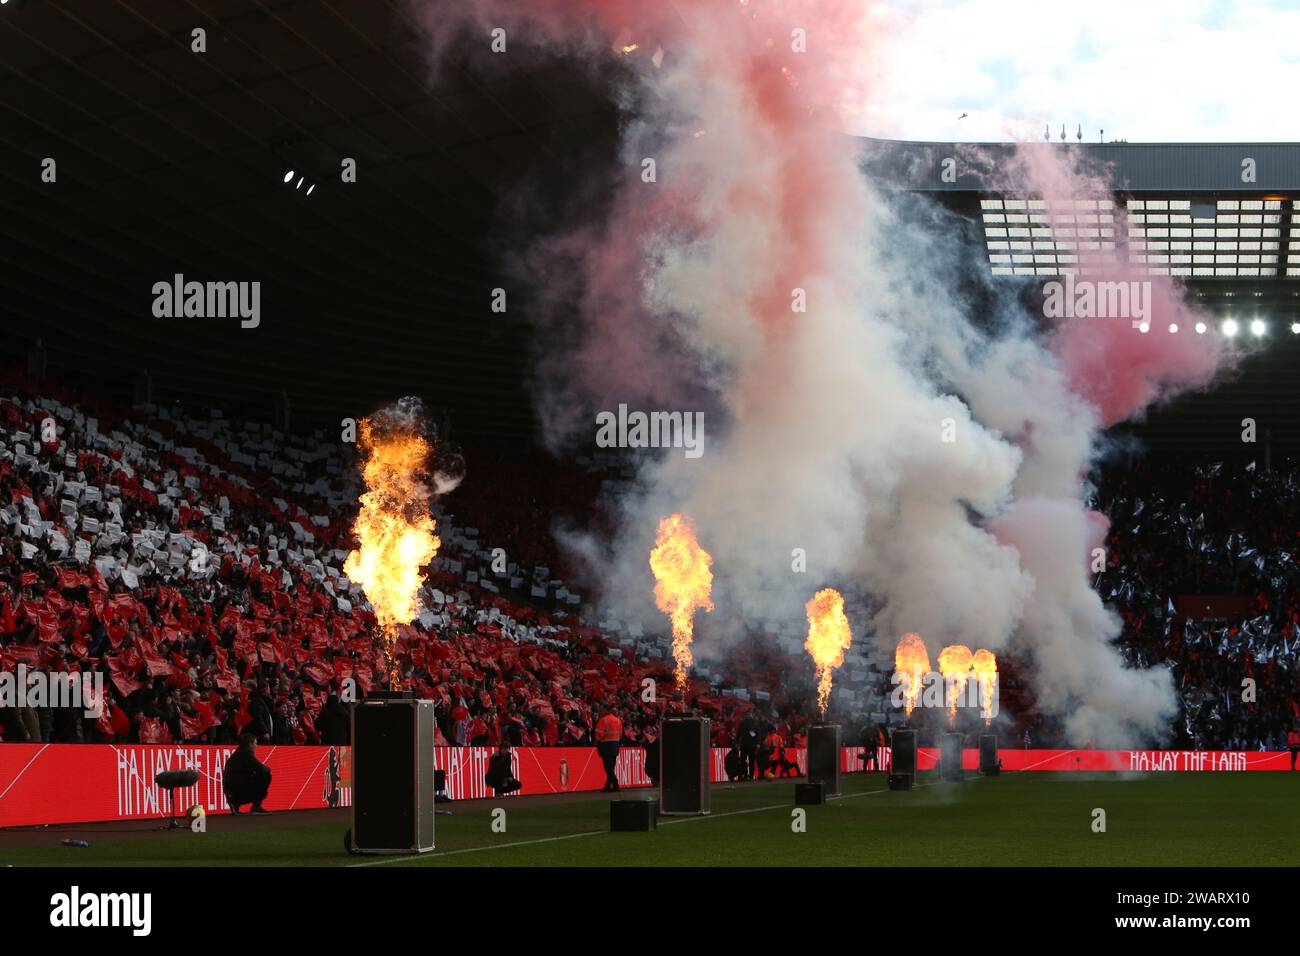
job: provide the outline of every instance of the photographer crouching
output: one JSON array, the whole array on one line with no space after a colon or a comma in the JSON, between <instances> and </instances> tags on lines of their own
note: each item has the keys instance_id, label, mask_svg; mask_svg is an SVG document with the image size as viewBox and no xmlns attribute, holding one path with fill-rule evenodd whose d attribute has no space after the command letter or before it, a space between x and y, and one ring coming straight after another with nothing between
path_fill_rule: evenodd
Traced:
<instances>
[{"instance_id":1,"label":"photographer crouching","mask_svg":"<svg viewBox=\"0 0 1300 956\"><path fill-rule=\"evenodd\" d=\"M498 747L497 753L490 758L488 767L485 777L485 783L494 790L494 795L505 795L519 790L522 785L520 781L512 775L512 761L510 745L503 740Z\"/></svg>"},{"instance_id":2,"label":"photographer crouching","mask_svg":"<svg viewBox=\"0 0 1300 956\"><path fill-rule=\"evenodd\" d=\"M271 812L262 807L262 801L267 797L272 778L270 768L256 758L256 738L250 733L242 733L239 738L239 746L227 760L223 773L223 789L232 814L239 815L241 805L251 804L250 814L265 814Z\"/></svg>"}]
</instances>

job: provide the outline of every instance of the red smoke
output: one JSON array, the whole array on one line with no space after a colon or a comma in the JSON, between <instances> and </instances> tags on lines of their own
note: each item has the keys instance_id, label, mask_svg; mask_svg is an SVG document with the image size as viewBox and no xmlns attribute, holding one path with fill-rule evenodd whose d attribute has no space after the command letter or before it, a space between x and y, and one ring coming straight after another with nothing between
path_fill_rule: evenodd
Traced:
<instances>
[{"instance_id":1,"label":"red smoke","mask_svg":"<svg viewBox=\"0 0 1300 956\"><path fill-rule=\"evenodd\" d=\"M1142 414L1153 402L1209 385L1225 356L1218 333L1195 334L1194 324L1206 318L1189 303L1176 277L1147 274L1143 263L1130 263L1124 251L1128 225L1125 209L1116 203L1113 249L1079 250L1081 268L1093 270L1076 278L1099 282L1148 283L1147 319L1150 328L1144 334L1127 318L1061 318L1047 345L1059 359L1072 390L1097 408L1103 428ZM1067 146L1027 144L1018 148L1015 178L1018 195L1041 196L1049 202L1070 199L1110 198L1112 186L1107 180L1078 169L1074 161L1076 151ZM1176 325L1179 331L1170 333L1170 324Z\"/></svg>"},{"instance_id":2,"label":"red smoke","mask_svg":"<svg viewBox=\"0 0 1300 956\"><path fill-rule=\"evenodd\" d=\"M1166 277L1151 276L1152 319L1149 332L1142 334L1123 319L1066 319L1050 341L1050 348L1059 358L1074 391L1097 407L1103 427L1140 415L1151 403L1184 391L1209 385L1218 369L1222 353L1220 338L1212 333L1197 336L1192 327L1199 317L1185 302ZM1178 324L1178 333L1167 332L1170 322Z\"/></svg>"}]
</instances>

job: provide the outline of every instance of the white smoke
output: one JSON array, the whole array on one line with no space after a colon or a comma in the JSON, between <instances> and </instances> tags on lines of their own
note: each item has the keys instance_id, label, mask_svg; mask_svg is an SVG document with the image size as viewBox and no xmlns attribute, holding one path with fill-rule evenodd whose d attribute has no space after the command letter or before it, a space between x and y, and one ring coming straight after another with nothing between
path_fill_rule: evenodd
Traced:
<instances>
[{"instance_id":1,"label":"white smoke","mask_svg":"<svg viewBox=\"0 0 1300 956\"><path fill-rule=\"evenodd\" d=\"M638 0L607 21L611 4L588 0L568 20L553 9L518 19L567 44L603 36L588 52L607 57L612 38L655 30L667 53L656 63L629 61L639 114L625 129L626 183L603 210L603 221L537 249L565 249L564 263L583 267L585 337L579 350L544 356L539 394L545 420L594 424L596 412L640 401L668 411L705 411L705 455L693 461L672 450L645 461L634 488L618 501L620 528L612 542L570 533L563 537L601 582L602 607L663 631L667 623L654 607L647 558L659 518L676 510L689 514L714 562L716 611L696 624L700 652L768 619L797 621L809 596L830 581L856 581L884 604L871 620L849 613L887 659L904 631L920 632L932 654L950 642L1020 654L1031 664L1040 706L1064 717L1075 740L1114 744L1160 735L1173 705L1167 673L1126 670L1112 644L1119 624L1089 587L1086 560L1097 533L1080 498L1099 422L1089 406L1073 395L1052 358L1025 321L1004 322L996 334L977 331L945 271L959 266L963 254L881 193L860 171L857 145L837 131L835 101L863 89L843 82L845 61L870 60L870 11L819 0L752 7L752 24L731 5L705 5L664 22ZM813 24L839 51L823 60L780 55L793 23ZM513 20L506 5L473 3L476 26ZM661 179L649 186L635 174L641 157L654 157ZM808 574L791 570L794 548L807 554ZM570 317L576 303L566 299L556 312ZM766 43L760 14L774 21ZM801 289L807 311L791 307Z\"/></svg>"}]
</instances>

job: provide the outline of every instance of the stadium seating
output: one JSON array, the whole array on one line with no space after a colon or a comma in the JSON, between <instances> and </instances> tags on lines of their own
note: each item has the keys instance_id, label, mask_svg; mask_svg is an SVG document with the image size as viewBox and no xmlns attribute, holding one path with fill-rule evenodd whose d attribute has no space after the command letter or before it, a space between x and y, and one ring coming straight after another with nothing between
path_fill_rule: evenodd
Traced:
<instances>
[{"instance_id":1,"label":"stadium seating","mask_svg":"<svg viewBox=\"0 0 1300 956\"><path fill-rule=\"evenodd\" d=\"M349 678L362 693L387 684L383 650L362 594L342 573L358 491L353 464L321 435L299 440L257 424L188 416L177 410L91 407L44 385L38 394L20 380L0 409L0 667L103 672L109 692L107 711L94 722L47 710L35 715L0 712L0 738L14 739L229 742L248 728L270 743L321 742L317 719ZM537 463L493 470L495 481L458 491L453 510L474 514L472 525L444 503L438 510L442 550L429 570L420 619L399 631L397 646L405 685L438 702L439 737L449 743L573 744L589 742L596 701L618 700L631 739L639 739L668 701L642 702L641 679L668 676L659 644L584 623L580 596L565 587L547 522L569 502L591 500L600 486L593 467L554 481L536 482ZM691 695L733 724L751 705L749 692L713 694L702 680ZM501 575L492 570L488 542L506 542L515 558Z\"/></svg>"},{"instance_id":2,"label":"stadium seating","mask_svg":"<svg viewBox=\"0 0 1300 956\"><path fill-rule=\"evenodd\" d=\"M1300 637L1300 571L1296 562L1300 540L1300 474L1292 463L1265 470L1253 462L1200 464L1161 469L1149 464L1113 473L1100 489L1097 504L1111 518L1106 569L1096 583L1104 598L1121 612L1125 624L1120 643L1132 663L1168 665L1172 670L1182 712L1174 733L1176 745L1210 749L1281 749L1287 730L1300 715L1300 673L1293 662ZM1246 694L1245 680L1253 681L1253 694Z\"/></svg>"},{"instance_id":3,"label":"stadium seating","mask_svg":"<svg viewBox=\"0 0 1300 956\"><path fill-rule=\"evenodd\" d=\"M65 713L0 710L0 739L229 742L248 728L270 743L336 742L338 720L316 721L350 678L361 693L387 685L384 649L363 596L342 572L357 495L356 468L341 443L277 433L268 426L159 408L114 409L11 377L0 398L0 667L103 672L111 703L98 720L78 720ZM599 523L602 485L616 479L606 463L584 458L565 466L536 454L521 461L487 450L472 459L493 481L469 481L436 507L442 549L429 569L419 620L399 630L397 648L404 684L438 702L439 739L447 743L587 744L598 702L616 701L631 740L644 739L673 695L642 701L643 677L671 686L663 638L611 620L597 621L577 590L551 531L557 514ZM1204 465L1169 475L1118 472L1100 487L1096 505L1111 518L1107 568L1095 584L1125 622L1120 644L1133 664L1171 666L1182 706L1176 743L1210 748L1273 745L1300 711L1293 656L1300 624L1300 589L1296 583L1300 491L1294 469L1267 474ZM714 719L714 743L730 743L739 720L755 709L794 742L810 723L811 671L798 634L767 624L698 666L690 700ZM1015 660L1002 661L1000 730L1009 743L1050 744L1062 728L1039 713ZM833 716L852 731L889 694L888 668L854 651L836 686L851 686ZM493 566L496 546L507 548L507 567ZM1241 685L1255 680L1255 701L1242 700Z\"/></svg>"}]
</instances>

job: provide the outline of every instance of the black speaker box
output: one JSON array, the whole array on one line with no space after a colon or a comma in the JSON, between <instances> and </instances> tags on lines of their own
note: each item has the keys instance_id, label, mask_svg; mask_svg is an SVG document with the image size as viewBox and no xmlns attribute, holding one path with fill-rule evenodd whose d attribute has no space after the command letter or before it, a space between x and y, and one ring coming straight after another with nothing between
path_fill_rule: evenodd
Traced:
<instances>
[{"instance_id":1,"label":"black speaker box","mask_svg":"<svg viewBox=\"0 0 1300 956\"><path fill-rule=\"evenodd\" d=\"M643 832L655 830L657 825L657 806L653 800L636 799L638 800L614 800L610 802L610 832Z\"/></svg>"},{"instance_id":2,"label":"black speaker box","mask_svg":"<svg viewBox=\"0 0 1300 956\"><path fill-rule=\"evenodd\" d=\"M399 699L368 700L352 707L352 763L353 785L352 824L348 840L354 852L399 854L428 852L434 848L433 702Z\"/></svg>"},{"instance_id":3,"label":"black speaker box","mask_svg":"<svg viewBox=\"0 0 1300 956\"><path fill-rule=\"evenodd\" d=\"M841 734L839 725L815 725L810 728L808 736L807 761L807 778L809 783L819 783L823 785L826 795L838 795L840 791Z\"/></svg>"},{"instance_id":4,"label":"black speaker box","mask_svg":"<svg viewBox=\"0 0 1300 956\"><path fill-rule=\"evenodd\" d=\"M915 775L916 771L916 757L917 753L916 732L912 730L894 730L891 736L891 758L890 769L893 774Z\"/></svg>"},{"instance_id":5,"label":"black speaker box","mask_svg":"<svg viewBox=\"0 0 1300 956\"><path fill-rule=\"evenodd\" d=\"M964 780L964 773L962 764L964 738L962 734L954 733L946 733L941 736L940 745L940 773L941 779L954 782Z\"/></svg>"},{"instance_id":6,"label":"black speaker box","mask_svg":"<svg viewBox=\"0 0 1300 956\"><path fill-rule=\"evenodd\" d=\"M998 754L997 736L992 734L980 735L979 742L979 759L980 773L987 776L995 776L1000 774L1000 762Z\"/></svg>"},{"instance_id":7,"label":"black speaker box","mask_svg":"<svg viewBox=\"0 0 1300 956\"><path fill-rule=\"evenodd\" d=\"M826 791L824 785L820 783L795 784L795 805L821 805L826 803Z\"/></svg>"},{"instance_id":8,"label":"black speaker box","mask_svg":"<svg viewBox=\"0 0 1300 956\"><path fill-rule=\"evenodd\" d=\"M691 713L671 713L664 716L660 728L660 811L666 815L706 814L710 812L710 719L697 717Z\"/></svg>"}]
</instances>

